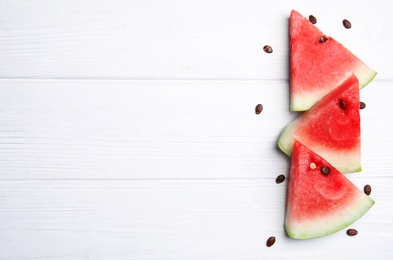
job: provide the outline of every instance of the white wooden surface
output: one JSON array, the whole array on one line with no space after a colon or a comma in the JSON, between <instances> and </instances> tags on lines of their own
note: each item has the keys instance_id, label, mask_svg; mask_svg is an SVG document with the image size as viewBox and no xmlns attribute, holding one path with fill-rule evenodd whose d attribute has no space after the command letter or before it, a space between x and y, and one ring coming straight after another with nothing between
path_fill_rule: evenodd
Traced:
<instances>
[{"instance_id":1,"label":"white wooden surface","mask_svg":"<svg viewBox=\"0 0 393 260\"><path fill-rule=\"evenodd\" d=\"M387 1L294 1L153 1L70 1L28 0L10 1L1 0L0 8L0 259L317 259L393 259L393 193L392 108L393 84L393 29L392 4ZM289 160L276 149L276 140L282 128L296 116L288 111L288 43L287 19L291 9L296 9L304 15L315 14L320 28L344 44L379 73L376 79L360 93L367 106L362 112L362 154L363 172L346 175L360 188L370 183L376 204L365 216L353 225L360 233L355 237L347 237L345 230L324 238L300 241L287 238L283 227L286 182L277 186L275 179L278 174L288 174ZM268 249L265 244L269 236L276 236L277 243ZM344 29L341 22L346 17L354 26L349 30ZM253 110L258 103L264 104L264 111L258 116ZM265 44L270 44L275 52L267 54L261 50Z\"/></svg>"}]
</instances>

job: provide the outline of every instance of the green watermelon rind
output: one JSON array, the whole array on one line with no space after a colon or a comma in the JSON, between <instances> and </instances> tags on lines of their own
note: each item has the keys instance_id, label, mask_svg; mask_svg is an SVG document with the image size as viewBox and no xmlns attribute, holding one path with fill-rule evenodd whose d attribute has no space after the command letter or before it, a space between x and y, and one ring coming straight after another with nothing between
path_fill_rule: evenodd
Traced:
<instances>
[{"instance_id":1,"label":"green watermelon rind","mask_svg":"<svg viewBox=\"0 0 393 260\"><path fill-rule=\"evenodd\" d=\"M291 223L286 217L284 226L287 233L289 237L296 239L306 239L322 237L330 234L335 233L347 227L355 222L359 219L375 204L374 200L369 197L358 189L357 201L349 204L344 208L340 209L333 213L329 213L329 216L319 218L315 220L301 223Z\"/></svg>"},{"instance_id":2,"label":"green watermelon rind","mask_svg":"<svg viewBox=\"0 0 393 260\"><path fill-rule=\"evenodd\" d=\"M367 85L376 77L377 73L377 72L373 70L366 65L363 66L366 66L362 68L357 71L354 71L355 76L357 77L359 81L359 85L360 89L364 88Z\"/></svg>"},{"instance_id":3,"label":"green watermelon rind","mask_svg":"<svg viewBox=\"0 0 393 260\"><path fill-rule=\"evenodd\" d=\"M290 107L290 111L296 112L305 111L309 109L316 103L326 95L331 92L325 93L323 89L321 92L315 92L315 91L308 93L304 93L300 96L301 95L291 95L290 100L291 98ZM361 62L358 69L353 72L359 81L359 88L362 89L372 81L376 76L377 72L373 70L363 63ZM350 76L352 72L348 72L348 76ZM332 91L333 89L329 90Z\"/></svg>"},{"instance_id":4,"label":"green watermelon rind","mask_svg":"<svg viewBox=\"0 0 393 260\"><path fill-rule=\"evenodd\" d=\"M356 129L355 125L360 124L359 103L359 81L355 75L351 74L347 79L336 87L327 95L316 103L311 109L305 112L296 119L287 125L283 130L278 139L278 147L286 154L291 157L295 138L300 142L309 147L316 153L320 155L341 172L358 172L362 170L361 165L361 155L360 132L356 132L361 129ZM337 108L340 112L342 110L336 107L335 103L342 95L346 96L348 104L351 104L351 110L348 110L352 116L346 119L346 123L350 123L350 125L342 125L341 128L355 131L350 133L353 142L350 147L331 145L330 141L339 142L341 143L339 135L333 136L327 136L332 131L336 128L330 124L326 125L326 123L318 124L317 122L328 120L332 122L338 119L331 116L337 114ZM306 129L308 124L311 124L311 127L317 127L316 131L320 131L319 127L327 129L325 139L320 140L316 140L312 134L304 134L301 129ZM340 116L343 114L338 112Z\"/></svg>"},{"instance_id":5,"label":"green watermelon rind","mask_svg":"<svg viewBox=\"0 0 393 260\"><path fill-rule=\"evenodd\" d=\"M325 35L320 30L309 22L308 19L293 9L290 15L290 30L289 28L290 40L289 44L290 50L290 111L305 111L311 108L317 101L321 99L348 77L354 73L359 80L359 88L361 89L373 80L377 73L340 43L328 36L329 42L333 44L327 47L328 53L325 52L319 53L319 57L329 56L322 61L312 58L310 60L309 56L317 55L315 45L311 39L315 36L318 40L319 35ZM338 55L335 59L333 55ZM323 88L314 86L324 86ZM304 66L309 67L305 70ZM338 59L341 62L337 63Z\"/></svg>"},{"instance_id":6,"label":"green watermelon rind","mask_svg":"<svg viewBox=\"0 0 393 260\"><path fill-rule=\"evenodd\" d=\"M278 139L278 148L290 157L292 156L294 138L291 133L293 132L294 126L296 126L298 121L298 119L294 119L296 120L287 125L281 133Z\"/></svg>"},{"instance_id":7,"label":"green watermelon rind","mask_svg":"<svg viewBox=\"0 0 393 260\"><path fill-rule=\"evenodd\" d=\"M353 153L349 152L346 154L338 155L338 151L334 150L335 151L331 150L329 156L329 152L327 148L320 147L320 148L314 146L313 151L319 154L323 153L326 160L333 165L339 170L344 173L353 172L361 172L362 168L360 162L360 154L356 157L354 157ZM290 157L292 156L293 147L295 136L292 135L293 131L298 125L299 119L295 119L295 120L286 126L280 135L278 141L278 148ZM303 137L296 136L296 139L301 142L306 141L301 138Z\"/></svg>"}]
</instances>

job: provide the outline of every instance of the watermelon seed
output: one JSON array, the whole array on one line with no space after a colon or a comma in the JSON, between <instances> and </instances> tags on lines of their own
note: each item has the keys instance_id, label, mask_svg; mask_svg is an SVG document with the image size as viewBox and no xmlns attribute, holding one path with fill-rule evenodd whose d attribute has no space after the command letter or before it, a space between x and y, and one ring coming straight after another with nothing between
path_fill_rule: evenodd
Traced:
<instances>
[{"instance_id":1,"label":"watermelon seed","mask_svg":"<svg viewBox=\"0 0 393 260\"><path fill-rule=\"evenodd\" d=\"M329 39L325 36L322 36L319 40L320 43L323 43L327 41Z\"/></svg>"},{"instance_id":2,"label":"watermelon seed","mask_svg":"<svg viewBox=\"0 0 393 260\"><path fill-rule=\"evenodd\" d=\"M317 20L315 16L311 15L309 16L309 20L312 24L316 24L317 22Z\"/></svg>"},{"instance_id":3,"label":"watermelon seed","mask_svg":"<svg viewBox=\"0 0 393 260\"><path fill-rule=\"evenodd\" d=\"M366 195L370 195L371 191L372 190L370 184L369 186L368 184L364 186L364 192Z\"/></svg>"},{"instance_id":4,"label":"watermelon seed","mask_svg":"<svg viewBox=\"0 0 393 260\"><path fill-rule=\"evenodd\" d=\"M269 237L266 244L268 246L266 247L270 247L275 243L275 239L276 240L274 236L270 237Z\"/></svg>"},{"instance_id":5,"label":"watermelon seed","mask_svg":"<svg viewBox=\"0 0 393 260\"><path fill-rule=\"evenodd\" d=\"M285 176L281 174L282 175L277 176L276 181L277 184L279 184L283 182L284 182L285 178Z\"/></svg>"},{"instance_id":6,"label":"watermelon seed","mask_svg":"<svg viewBox=\"0 0 393 260\"><path fill-rule=\"evenodd\" d=\"M321 172L326 175L330 174L331 170L330 168L325 166L326 167L322 167L321 170Z\"/></svg>"},{"instance_id":7,"label":"watermelon seed","mask_svg":"<svg viewBox=\"0 0 393 260\"><path fill-rule=\"evenodd\" d=\"M312 162L311 164L310 162L310 167L311 169L315 169L316 168L316 164Z\"/></svg>"},{"instance_id":8,"label":"watermelon seed","mask_svg":"<svg viewBox=\"0 0 393 260\"><path fill-rule=\"evenodd\" d=\"M342 110L346 110L347 106L345 101L344 100L340 100L339 103L339 105Z\"/></svg>"},{"instance_id":9,"label":"watermelon seed","mask_svg":"<svg viewBox=\"0 0 393 260\"><path fill-rule=\"evenodd\" d=\"M262 104L258 104L255 109L255 112L257 115L261 113L263 109L263 108Z\"/></svg>"},{"instance_id":10,"label":"watermelon seed","mask_svg":"<svg viewBox=\"0 0 393 260\"><path fill-rule=\"evenodd\" d=\"M347 29L351 28L351 24L350 21L349 21L346 19L344 19L343 22L344 27Z\"/></svg>"},{"instance_id":11,"label":"watermelon seed","mask_svg":"<svg viewBox=\"0 0 393 260\"><path fill-rule=\"evenodd\" d=\"M348 229L347 231L347 235L350 236L356 236L358 233L358 231L354 229Z\"/></svg>"},{"instance_id":12,"label":"watermelon seed","mask_svg":"<svg viewBox=\"0 0 393 260\"><path fill-rule=\"evenodd\" d=\"M367 105L363 102L360 102L360 109L364 109L366 106Z\"/></svg>"},{"instance_id":13,"label":"watermelon seed","mask_svg":"<svg viewBox=\"0 0 393 260\"><path fill-rule=\"evenodd\" d=\"M272 47L268 45L265 45L263 48L263 50L267 53L272 53L273 51Z\"/></svg>"}]
</instances>

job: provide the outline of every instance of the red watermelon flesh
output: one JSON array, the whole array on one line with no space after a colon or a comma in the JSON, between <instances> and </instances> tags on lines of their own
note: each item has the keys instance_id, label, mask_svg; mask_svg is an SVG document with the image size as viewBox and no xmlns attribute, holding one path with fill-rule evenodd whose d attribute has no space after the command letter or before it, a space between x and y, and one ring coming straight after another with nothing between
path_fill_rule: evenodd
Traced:
<instances>
[{"instance_id":1,"label":"red watermelon flesh","mask_svg":"<svg viewBox=\"0 0 393 260\"><path fill-rule=\"evenodd\" d=\"M360 150L361 146L360 141L360 117L359 84L356 77L352 74L348 79L319 101L309 110L285 127L280 136L278 141L278 145L281 150L291 157L294 139L298 140L331 163L335 167L343 172L354 172L361 171L360 154ZM345 110L340 106L340 102L345 104Z\"/></svg>"},{"instance_id":2,"label":"red watermelon flesh","mask_svg":"<svg viewBox=\"0 0 393 260\"><path fill-rule=\"evenodd\" d=\"M361 88L368 84L375 76L376 72L371 69L341 44L332 38L324 34L307 19L297 12L292 10L289 21L290 23L290 80L291 103L290 107L292 111L303 111L307 110L319 100L333 89L339 85L352 74L355 74L359 80L359 87ZM320 39L325 36L326 41L322 43Z\"/></svg>"},{"instance_id":3,"label":"red watermelon flesh","mask_svg":"<svg viewBox=\"0 0 393 260\"><path fill-rule=\"evenodd\" d=\"M293 238L301 239L305 239L321 237L338 231L350 225L364 215L373 205L374 201L360 190L341 173L321 157L296 140L294 144L290 174L288 179L287 200L285 223L285 228L288 235ZM327 167L331 170L329 174L325 174L321 172L322 167Z\"/></svg>"}]
</instances>

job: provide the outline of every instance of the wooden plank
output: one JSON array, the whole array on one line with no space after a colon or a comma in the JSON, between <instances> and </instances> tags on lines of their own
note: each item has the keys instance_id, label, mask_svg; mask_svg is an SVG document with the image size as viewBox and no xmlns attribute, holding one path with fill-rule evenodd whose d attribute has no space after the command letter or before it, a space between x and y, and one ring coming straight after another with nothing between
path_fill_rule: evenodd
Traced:
<instances>
[{"instance_id":1,"label":"wooden plank","mask_svg":"<svg viewBox=\"0 0 393 260\"><path fill-rule=\"evenodd\" d=\"M138 1L62 1L40 0L36 1L1 1L0 6L1 27L0 56L2 61L0 65L0 78L33 78L146 79L288 79L288 31L287 20L291 9L296 9L306 16L313 13L318 19L318 25L324 32L340 41L379 73L377 80L392 79L393 64L391 60L393 40L390 26L393 22L390 3L382 0L375 1L361 0L353 4L337 0L317 4L312 1L259 1L188 1L176 0L167 5L158 0ZM353 26L349 31L342 26L343 18L349 19ZM269 55L262 51L264 44L272 45L274 52Z\"/></svg>"},{"instance_id":2,"label":"wooden plank","mask_svg":"<svg viewBox=\"0 0 393 260\"><path fill-rule=\"evenodd\" d=\"M0 259L271 259L360 258L393 259L391 246L393 226L389 211L392 207L393 166L391 105L390 96L393 71L390 3L384 0L348 2L335 0L317 4L313 1L232 1L212 0L163 2L156 0L136 1L106 0L66 1L37 0L33 1L0 1L0 250ZM303 241L289 239L283 230L285 183L277 185L274 180L278 174L288 174L289 161L276 147L277 138L282 128L298 115L288 112L288 44L287 19L291 9L317 16L320 29L343 43L379 73L375 81L360 93L367 106L362 112L362 151L363 172L346 176L360 188L370 183L376 204L368 214L353 225L360 233L355 237L347 237L344 230L327 238ZM273 235L278 239L272 248L265 247L266 238ZM261 51L264 44L270 44L275 51L270 55ZM341 22L346 17L354 26L349 30L344 29ZM265 106L262 114L256 116L254 109L259 102Z\"/></svg>"},{"instance_id":3,"label":"wooden plank","mask_svg":"<svg viewBox=\"0 0 393 260\"><path fill-rule=\"evenodd\" d=\"M378 203L362 218L351 226L360 232L356 237L348 237L344 230L324 238L304 241L294 240L286 237L283 225L285 198L285 183L278 185L271 180L165 180L45 181L0 181L0 232L0 252L3 259L260 259L277 259L322 257L331 259L344 258L364 258L389 259L393 257L393 251L390 246L393 229L390 216L386 213L386 209L392 207L391 187L392 178L374 184L372 196ZM277 240L273 247L267 248L265 244L269 236L275 236ZM356 183L360 188L364 185L364 181L358 179Z\"/></svg>"},{"instance_id":4,"label":"wooden plank","mask_svg":"<svg viewBox=\"0 0 393 260\"><path fill-rule=\"evenodd\" d=\"M276 142L281 131L297 114L288 112L288 83L279 81L106 81L0 81L0 179L14 180L19 179L112 179L223 178L264 178L287 172L289 160L277 149ZM380 81L362 90L361 97L368 107L362 111L362 136L363 170L379 176L390 175L393 167L393 152L390 148L392 143L393 122L389 120L391 108L390 95L380 95L391 90L391 83ZM254 110L257 103L265 105L261 115L256 115Z\"/></svg>"},{"instance_id":5,"label":"wooden plank","mask_svg":"<svg viewBox=\"0 0 393 260\"><path fill-rule=\"evenodd\" d=\"M0 108L2 112L0 127L1 179L64 179L157 178L207 178L230 177L259 177L262 169L271 165L269 169L280 173L285 167L285 159L275 149L276 138L281 128L292 117L287 111L288 98L286 82L237 82L221 81L217 82L193 81L110 81L106 82L98 81L1 81L0 86ZM264 103L265 109L259 116L255 114L255 106L259 103ZM277 162L275 166L270 163L272 159Z\"/></svg>"}]
</instances>

